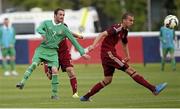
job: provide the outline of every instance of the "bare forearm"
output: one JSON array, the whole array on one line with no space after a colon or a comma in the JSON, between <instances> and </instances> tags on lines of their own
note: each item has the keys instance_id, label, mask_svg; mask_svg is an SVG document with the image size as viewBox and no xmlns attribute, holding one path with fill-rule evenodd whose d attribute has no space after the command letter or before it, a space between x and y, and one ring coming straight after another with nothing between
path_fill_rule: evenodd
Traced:
<instances>
[{"instance_id":1,"label":"bare forearm","mask_svg":"<svg viewBox=\"0 0 180 109\"><path fill-rule=\"evenodd\" d=\"M72 31L72 35L76 38L83 39L83 36L76 33L73 33Z\"/></svg>"},{"instance_id":2,"label":"bare forearm","mask_svg":"<svg viewBox=\"0 0 180 109\"><path fill-rule=\"evenodd\" d=\"M92 45L89 46L88 50L91 51L95 48L100 41L102 39L104 39L102 38L108 36L108 35L107 31L103 31L105 32L100 33L95 39Z\"/></svg>"},{"instance_id":3,"label":"bare forearm","mask_svg":"<svg viewBox=\"0 0 180 109\"><path fill-rule=\"evenodd\" d=\"M128 45L127 44L123 44L123 49L126 57L130 58Z\"/></svg>"},{"instance_id":4,"label":"bare forearm","mask_svg":"<svg viewBox=\"0 0 180 109\"><path fill-rule=\"evenodd\" d=\"M103 38L104 37L106 36L105 33L100 33L96 38L93 43L93 44L91 45L95 47Z\"/></svg>"}]
</instances>

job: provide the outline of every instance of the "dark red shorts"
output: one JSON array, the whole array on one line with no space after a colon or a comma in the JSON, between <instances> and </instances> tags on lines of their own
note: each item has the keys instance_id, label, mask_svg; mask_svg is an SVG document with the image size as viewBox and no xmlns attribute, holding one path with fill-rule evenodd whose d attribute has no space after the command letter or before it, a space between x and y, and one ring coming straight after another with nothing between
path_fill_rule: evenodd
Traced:
<instances>
[{"instance_id":1,"label":"dark red shorts","mask_svg":"<svg viewBox=\"0 0 180 109\"><path fill-rule=\"evenodd\" d=\"M71 55L69 49L68 49L64 51L60 51L59 54L59 66L60 66L62 71L65 72L66 72L66 68L69 67L73 67L72 62Z\"/></svg>"},{"instance_id":2,"label":"dark red shorts","mask_svg":"<svg viewBox=\"0 0 180 109\"><path fill-rule=\"evenodd\" d=\"M120 70L124 71L130 66L125 62L123 61L121 57L116 54L117 53L110 51L106 51L108 52L101 52L101 56L102 64L104 71L104 76L113 76L113 74L116 68Z\"/></svg>"},{"instance_id":3,"label":"dark red shorts","mask_svg":"<svg viewBox=\"0 0 180 109\"><path fill-rule=\"evenodd\" d=\"M69 67L73 67L72 63L71 60L72 62L70 51L68 47L67 39L62 40L59 44L58 56L59 58L59 67L61 67L61 70L64 72L66 72L66 68Z\"/></svg>"}]
</instances>

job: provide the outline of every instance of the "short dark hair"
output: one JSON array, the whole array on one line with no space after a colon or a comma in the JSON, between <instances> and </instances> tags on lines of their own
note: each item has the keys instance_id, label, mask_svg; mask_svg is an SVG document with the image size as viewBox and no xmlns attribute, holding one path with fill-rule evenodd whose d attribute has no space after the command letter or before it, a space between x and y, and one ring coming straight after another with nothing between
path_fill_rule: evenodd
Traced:
<instances>
[{"instance_id":1,"label":"short dark hair","mask_svg":"<svg viewBox=\"0 0 180 109\"><path fill-rule=\"evenodd\" d=\"M3 19L5 20L10 20L7 18L7 17Z\"/></svg>"},{"instance_id":2,"label":"short dark hair","mask_svg":"<svg viewBox=\"0 0 180 109\"><path fill-rule=\"evenodd\" d=\"M122 20L125 19L127 19L128 16L132 16L133 18L134 15L132 13L128 12L124 13L122 16Z\"/></svg>"},{"instance_id":3,"label":"short dark hair","mask_svg":"<svg viewBox=\"0 0 180 109\"><path fill-rule=\"evenodd\" d=\"M64 11L64 9L60 8L58 8L54 10L54 15L57 15L58 11Z\"/></svg>"}]
</instances>

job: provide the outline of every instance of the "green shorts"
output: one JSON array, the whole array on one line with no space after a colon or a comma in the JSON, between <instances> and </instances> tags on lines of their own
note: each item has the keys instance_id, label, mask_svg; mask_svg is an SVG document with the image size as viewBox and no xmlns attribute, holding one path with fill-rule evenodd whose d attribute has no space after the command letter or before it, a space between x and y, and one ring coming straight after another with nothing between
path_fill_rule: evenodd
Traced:
<instances>
[{"instance_id":1,"label":"green shorts","mask_svg":"<svg viewBox=\"0 0 180 109\"><path fill-rule=\"evenodd\" d=\"M163 55L167 55L168 53L173 54L174 52L174 48L165 48L161 49L163 50Z\"/></svg>"},{"instance_id":2,"label":"green shorts","mask_svg":"<svg viewBox=\"0 0 180 109\"><path fill-rule=\"evenodd\" d=\"M2 55L3 57L10 56L15 56L16 54L15 48L14 47L12 48L5 48L1 49Z\"/></svg>"},{"instance_id":3,"label":"green shorts","mask_svg":"<svg viewBox=\"0 0 180 109\"><path fill-rule=\"evenodd\" d=\"M57 68L59 65L58 58L57 49L52 49L46 48L39 46L40 47L36 48L32 61L33 62L40 63L38 62L46 61L48 64L48 66L55 67Z\"/></svg>"}]
</instances>

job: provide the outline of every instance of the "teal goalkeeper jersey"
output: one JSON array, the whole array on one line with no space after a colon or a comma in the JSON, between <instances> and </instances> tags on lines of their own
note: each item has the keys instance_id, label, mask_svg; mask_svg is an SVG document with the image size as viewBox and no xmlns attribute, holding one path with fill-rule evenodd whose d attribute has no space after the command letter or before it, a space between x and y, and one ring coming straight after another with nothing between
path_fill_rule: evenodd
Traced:
<instances>
[{"instance_id":1,"label":"teal goalkeeper jersey","mask_svg":"<svg viewBox=\"0 0 180 109\"><path fill-rule=\"evenodd\" d=\"M160 39L162 48L174 48L174 44L175 32L173 29L168 28L164 26L162 28L161 26L160 33Z\"/></svg>"},{"instance_id":2,"label":"teal goalkeeper jersey","mask_svg":"<svg viewBox=\"0 0 180 109\"><path fill-rule=\"evenodd\" d=\"M15 37L15 33L16 35L14 28L10 26L9 27L3 26L1 26L0 29L0 46L3 48L9 48L11 46L15 46L15 41L16 43Z\"/></svg>"},{"instance_id":3,"label":"teal goalkeeper jersey","mask_svg":"<svg viewBox=\"0 0 180 109\"><path fill-rule=\"evenodd\" d=\"M56 23L52 20L48 20L44 21L37 29L37 32L42 35L45 39L41 42L40 46L46 48L54 49L58 49L58 45L63 39L67 37L75 47L80 53L82 56L85 53L83 48L81 46L73 36L69 30L63 23L55 24Z\"/></svg>"}]
</instances>

